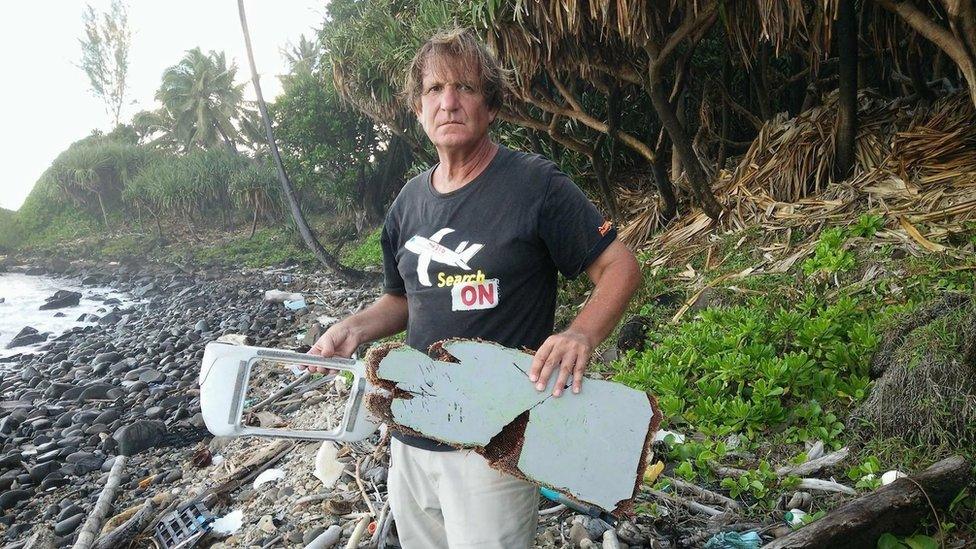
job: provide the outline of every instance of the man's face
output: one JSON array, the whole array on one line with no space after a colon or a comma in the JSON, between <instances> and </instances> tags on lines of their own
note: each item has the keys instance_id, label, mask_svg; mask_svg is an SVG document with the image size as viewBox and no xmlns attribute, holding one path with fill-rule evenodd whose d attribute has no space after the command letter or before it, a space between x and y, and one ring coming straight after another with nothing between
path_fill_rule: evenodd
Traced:
<instances>
[{"instance_id":1,"label":"man's face","mask_svg":"<svg viewBox=\"0 0 976 549\"><path fill-rule=\"evenodd\" d=\"M434 57L429 60L422 80L421 101L420 110L417 115L428 137L439 151L445 151L469 148L487 136L488 127L497 113L488 109L485 98L480 87L480 79L476 67L465 66L461 60L449 57Z\"/></svg>"}]
</instances>

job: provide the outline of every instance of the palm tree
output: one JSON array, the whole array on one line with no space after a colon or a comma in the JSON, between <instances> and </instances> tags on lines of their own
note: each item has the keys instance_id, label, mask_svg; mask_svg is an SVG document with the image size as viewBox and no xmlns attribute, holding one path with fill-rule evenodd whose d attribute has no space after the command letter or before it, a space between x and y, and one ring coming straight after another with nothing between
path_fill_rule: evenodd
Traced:
<instances>
[{"instance_id":1,"label":"palm tree","mask_svg":"<svg viewBox=\"0 0 976 549\"><path fill-rule=\"evenodd\" d=\"M261 89L252 51L251 42L244 9L243 0L238 0L238 5L242 29L257 102L267 135L267 141L276 167L279 180L293 218L305 243L319 261L346 281L355 282L361 281L369 275L342 265L335 256L327 252L315 236L305 218L290 181L285 170L277 147L274 139L271 121Z\"/></svg>"},{"instance_id":2,"label":"palm tree","mask_svg":"<svg viewBox=\"0 0 976 549\"><path fill-rule=\"evenodd\" d=\"M236 152L237 131L234 123L240 116L244 84L234 84L237 68L235 64L228 65L224 53L212 51L205 55L198 47L187 51L181 62L164 71L161 87L156 94L156 99L160 101L172 120L173 125L170 132L184 151L196 146L209 149L222 141L232 152Z\"/></svg>"},{"instance_id":3,"label":"palm tree","mask_svg":"<svg viewBox=\"0 0 976 549\"><path fill-rule=\"evenodd\" d=\"M302 35L298 44L289 44L289 49L282 48L281 52L289 66L289 73L305 72L310 73L315 72L319 65L321 52L319 43Z\"/></svg>"}]
</instances>

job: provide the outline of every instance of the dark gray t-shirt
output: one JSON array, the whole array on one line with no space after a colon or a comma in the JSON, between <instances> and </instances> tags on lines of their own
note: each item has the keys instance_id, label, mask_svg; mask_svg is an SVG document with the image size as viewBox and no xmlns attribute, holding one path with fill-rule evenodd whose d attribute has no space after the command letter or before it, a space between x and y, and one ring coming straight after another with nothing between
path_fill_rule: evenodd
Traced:
<instances>
[{"instance_id":1,"label":"dark gray t-shirt","mask_svg":"<svg viewBox=\"0 0 976 549\"><path fill-rule=\"evenodd\" d=\"M552 332L556 297L557 271L572 279L585 270L615 238L616 232L576 185L551 162L537 155L518 152L500 146L496 156L479 176L460 189L446 194L436 192L431 183L432 168L408 181L395 200L386 219L381 240L384 258L385 292L407 296L408 310L407 344L424 352L436 341L455 337L484 339L514 348L538 348ZM398 439L417 447L438 450L451 449L433 441L397 434Z\"/></svg>"}]
</instances>

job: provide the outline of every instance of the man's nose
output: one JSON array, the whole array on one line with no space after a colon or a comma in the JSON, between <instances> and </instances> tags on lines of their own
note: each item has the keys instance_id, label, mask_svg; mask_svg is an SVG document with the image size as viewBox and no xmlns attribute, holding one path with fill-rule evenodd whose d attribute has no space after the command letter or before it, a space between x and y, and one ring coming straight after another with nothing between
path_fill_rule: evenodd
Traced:
<instances>
[{"instance_id":1,"label":"man's nose","mask_svg":"<svg viewBox=\"0 0 976 549\"><path fill-rule=\"evenodd\" d=\"M445 86L441 99L441 109L449 111L457 110L459 107L459 95L457 89L452 86Z\"/></svg>"}]
</instances>

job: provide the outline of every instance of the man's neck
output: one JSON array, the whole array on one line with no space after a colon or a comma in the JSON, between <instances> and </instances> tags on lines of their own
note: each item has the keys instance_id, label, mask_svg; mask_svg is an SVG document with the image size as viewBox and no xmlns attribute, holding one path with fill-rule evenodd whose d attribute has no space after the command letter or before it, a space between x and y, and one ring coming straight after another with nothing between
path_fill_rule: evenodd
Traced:
<instances>
[{"instance_id":1,"label":"man's neck","mask_svg":"<svg viewBox=\"0 0 976 549\"><path fill-rule=\"evenodd\" d=\"M439 163L432 175L432 184L439 193L447 193L455 191L465 186L482 173L497 153L498 145L492 142L487 137L474 147L466 151L438 151Z\"/></svg>"}]
</instances>

